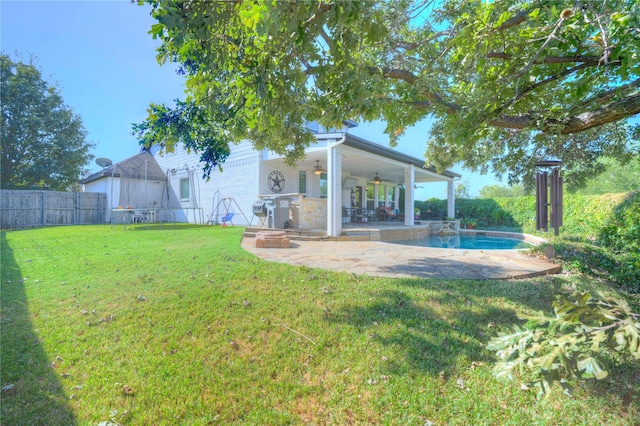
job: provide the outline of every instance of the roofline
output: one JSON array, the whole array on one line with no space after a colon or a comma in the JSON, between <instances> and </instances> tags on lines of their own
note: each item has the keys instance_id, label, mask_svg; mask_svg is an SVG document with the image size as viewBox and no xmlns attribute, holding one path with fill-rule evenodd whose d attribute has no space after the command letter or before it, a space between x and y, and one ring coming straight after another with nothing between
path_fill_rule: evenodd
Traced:
<instances>
[{"instance_id":1,"label":"roofline","mask_svg":"<svg viewBox=\"0 0 640 426\"><path fill-rule=\"evenodd\" d=\"M92 182L104 177L122 177L120 172L118 170L118 165L122 168L121 164L126 162L134 158L142 155L146 153L147 154L154 158L152 154L147 150L143 150L138 153L118 162L104 168L100 171L93 173L86 177L79 180L79 184L84 184Z\"/></svg>"},{"instance_id":2,"label":"roofline","mask_svg":"<svg viewBox=\"0 0 640 426\"><path fill-rule=\"evenodd\" d=\"M425 167L425 161L415 157L400 152L373 142L368 141L362 138L346 133L345 136L345 140L343 144L367 152L404 163L413 165L417 167L431 172L437 174L451 178L459 178L463 175L447 170L440 173L433 167Z\"/></svg>"}]
</instances>

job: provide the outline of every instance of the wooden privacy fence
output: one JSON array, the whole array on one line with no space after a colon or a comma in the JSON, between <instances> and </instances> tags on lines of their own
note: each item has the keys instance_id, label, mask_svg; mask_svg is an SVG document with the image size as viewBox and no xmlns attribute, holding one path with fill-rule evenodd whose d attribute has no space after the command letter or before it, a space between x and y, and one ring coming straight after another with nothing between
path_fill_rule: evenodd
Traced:
<instances>
[{"instance_id":1,"label":"wooden privacy fence","mask_svg":"<svg viewBox=\"0 0 640 426\"><path fill-rule=\"evenodd\" d=\"M34 190L0 190L0 229L14 229L66 225L89 224L105 223L105 217L107 206L106 193L77 192L40 191Z\"/></svg>"}]
</instances>

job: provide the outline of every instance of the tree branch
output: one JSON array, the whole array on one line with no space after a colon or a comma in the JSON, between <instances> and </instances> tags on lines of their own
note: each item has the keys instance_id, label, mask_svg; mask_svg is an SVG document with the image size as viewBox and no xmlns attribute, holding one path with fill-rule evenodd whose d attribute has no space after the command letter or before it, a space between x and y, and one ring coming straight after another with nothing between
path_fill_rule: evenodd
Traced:
<instances>
[{"instance_id":1,"label":"tree branch","mask_svg":"<svg viewBox=\"0 0 640 426\"><path fill-rule=\"evenodd\" d=\"M562 16L556 24L553 30L542 45L524 68L513 77L517 78L523 75L534 64L535 64L538 58L549 44L556 36L556 34L562 25L565 20Z\"/></svg>"},{"instance_id":2,"label":"tree branch","mask_svg":"<svg viewBox=\"0 0 640 426\"><path fill-rule=\"evenodd\" d=\"M585 112L577 116L569 118L566 125L561 132L563 134L569 134L576 133L605 124L623 119L634 115L640 113L640 91L621 99L612 102L595 110Z\"/></svg>"},{"instance_id":3,"label":"tree branch","mask_svg":"<svg viewBox=\"0 0 640 426\"><path fill-rule=\"evenodd\" d=\"M413 50L417 49L421 44L416 42L409 42L402 40L398 40L394 43L396 48L401 48L407 50ZM423 43L428 43L440 37L445 36L450 36L455 32L452 30L444 30L442 31L436 32L432 34L424 40L420 42Z\"/></svg>"},{"instance_id":4,"label":"tree branch","mask_svg":"<svg viewBox=\"0 0 640 426\"><path fill-rule=\"evenodd\" d=\"M412 73L408 71L399 69L385 68L377 69L373 67L368 67L369 71L373 73L378 73L382 72L382 76L385 77L404 81L410 84L414 84L417 80L417 77ZM460 111L461 107L445 100L437 93L427 89L424 93L425 97L434 103L443 106L448 114L452 114Z\"/></svg>"},{"instance_id":5,"label":"tree branch","mask_svg":"<svg viewBox=\"0 0 640 426\"><path fill-rule=\"evenodd\" d=\"M552 56L537 60L533 63L540 64L552 64L575 63L587 63L591 65L599 65L603 58L593 55L576 55L574 56ZM505 52L490 52L485 55L485 58L494 59L501 59L508 60L513 59L513 55ZM621 64L621 60L616 60L616 65Z\"/></svg>"},{"instance_id":6,"label":"tree branch","mask_svg":"<svg viewBox=\"0 0 640 426\"><path fill-rule=\"evenodd\" d=\"M512 99L508 102L497 108L494 112L497 114L499 114L507 108L513 105L522 98L528 93L544 85L557 80L562 77L564 77L572 74L575 72L590 66L592 66L588 64L584 63L582 64L565 70L558 74L549 77L534 84L530 85L526 87L521 91Z\"/></svg>"},{"instance_id":7,"label":"tree branch","mask_svg":"<svg viewBox=\"0 0 640 426\"><path fill-rule=\"evenodd\" d=\"M322 15L331 9L331 5L327 3L320 3L316 12L304 22L303 26L308 26L316 20Z\"/></svg>"},{"instance_id":8,"label":"tree branch","mask_svg":"<svg viewBox=\"0 0 640 426\"><path fill-rule=\"evenodd\" d=\"M585 107L591 104L595 104L602 105L617 96L620 96L621 93L628 92L633 95L634 90L640 88L640 78L632 82L627 84L596 95L582 102L573 109L576 110L581 110Z\"/></svg>"},{"instance_id":9,"label":"tree branch","mask_svg":"<svg viewBox=\"0 0 640 426\"><path fill-rule=\"evenodd\" d=\"M324 29L325 28L320 28L319 33L322 38L325 42L329 48L330 50L334 51L335 49L335 44L331 38L329 36Z\"/></svg>"},{"instance_id":10,"label":"tree branch","mask_svg":"<svg viewBox=\"0 0 640 426\"><path fill-rule=\"evenodd\" d=\"M525 11L520 11L513 17L509 19L495 29L501 31L503 31L518 25L522 23L527 20L529 13Z\"/></svg>"},{"instance_id":11,"label":"tree branch","mask_svg":"<svg viewBox=\"0 0 640 426\"><path fill-rule=\"evenodd\" d=\"M517 116L503 116L492 119L488 123L489 125L502 128L517 129L536 129L544 132L550 128L560 126L559 134L571 134L580 132L609 123L633 116L640 113L640 91L636 91L623 98L615 100L606 105L600 107L563 120L548 118L541 119L541 114L525 114Z\"/></svg>"}]
</instances>

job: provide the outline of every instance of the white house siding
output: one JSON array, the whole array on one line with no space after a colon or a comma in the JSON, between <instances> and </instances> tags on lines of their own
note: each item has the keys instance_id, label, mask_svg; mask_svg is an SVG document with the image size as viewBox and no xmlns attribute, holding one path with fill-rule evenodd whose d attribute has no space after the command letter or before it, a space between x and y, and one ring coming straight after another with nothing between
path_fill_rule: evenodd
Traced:
<instances>
[{"instance_id":1,"label":"white house siding","mask_svg":"<svg viewBox=\"0 0 640 426\"><path fill-rule=\"evenodd\" d=\"M220 219L226 212L226 207L229 206L229 211L234 212L233 224L246 225L250 222L256 223L252 213L252 205L258 198L256 183L259 177L259 153L253 150L251 143L243 142L232 146L231 154L222 166L222 172L217 169L211 172L208 182L202 178L202 163L199 162L199 154L189 153L182 147L177 147L175 153L154 156L162 169L167 171L171 190L169 207L185 209L175 218L180 221L198 222L199 218L191 208L201 208L205 222L219 223ZM189 199L181 199L179 195L181 179L190 179L191 191ZM221 203L222 198L227 200ZM176 170L174 175L172 169Z\"/></svg>"},{"instance_id":2,"label":"white house siding","mask_svg":"<svg viewBox=\"0 0 640 426\"><path fill-rule=\"evenodd\" d=\"M258 178L260 195L278 195L269 188L268 181L269 174L274 171L278 171L282 173L285 179L285 183L280 194L286 194L299 193L299 170L290 167L279 161L271 161L267 162L263 162L260 168L260 173ZM307 173L307 191L313 178L320 179L312 173ZM255 182L253 184L255 187Z\"/></svg>"},{"instance_id":3,"label":"white house siding","mask_svg":"<svg viewBox=\"0 0 640 426\"><path fill-rule=\"evenodd\" d=\"M83 192L99 192L106 193L107 201L107 206L105 220L107 223L111 221L111 209L117 207L120 199L120 177L111 178L113 177L109 177L89 182L83 185Z\"/></svg>"}]
</instances>

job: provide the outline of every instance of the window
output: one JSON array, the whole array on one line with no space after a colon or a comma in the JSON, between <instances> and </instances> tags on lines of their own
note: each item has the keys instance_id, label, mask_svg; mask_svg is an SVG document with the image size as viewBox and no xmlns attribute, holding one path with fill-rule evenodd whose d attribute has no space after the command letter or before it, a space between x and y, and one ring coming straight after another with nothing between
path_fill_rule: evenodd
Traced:
<instances>
[{"instance_id":1,"label":"window","mask_svg":"<svg viewBox=\"0 0 640 426\"><path fill-rule=\"evenodd\" d=\"M328 183L327 180L327 174L323 172L320 176L320 198L326 198L327 196Z\"/></svg>"},{"instance_id":2,"label":"window","mask_svg":"<svg viewBox=\"0 0 640 426\"><path fill-rule=\"evenodd\" d=\"M180 199L183 200L188 200L190 195L190 191L189 180L188 178L182 178L184 179L180 179Z\"/></svg>"},{"instance_id":3,"label":"window","mask_svg":"<svg viewBox=\"0 0 640 426\"><path fill-rule=\"evenodd\" d=\"M299 193L306 194L306 178L307 176L306 171L300 171L299 174Z\"/></svg>"}]
</instances>

